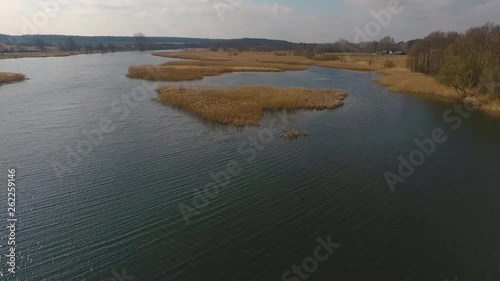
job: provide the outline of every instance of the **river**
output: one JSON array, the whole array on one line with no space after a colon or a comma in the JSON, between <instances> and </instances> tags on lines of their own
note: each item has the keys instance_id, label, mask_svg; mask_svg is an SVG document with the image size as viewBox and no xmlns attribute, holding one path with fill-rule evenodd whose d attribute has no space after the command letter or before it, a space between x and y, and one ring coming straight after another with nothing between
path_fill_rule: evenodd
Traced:
<instances>
[{"instance_id":1,"label":"river","mask_svg":"<svg viewBox=\"0 0 500 281\"><path fill-rule=\"evenodd\" d=\"M500 119L475 111L463 116L455 112L452 103L422 97L390 92L377 84L375 74L313 67L305 71L276 73L234 73L193 82L159 83L205 86L263 85L344 89L350 94L343 107L329 111L288 113L286 127L307 130L310 136L291 142L281 140L277 135L253 147L248 140L258 138L263 128L236 129L207 124L184 112L154 102L156 83L129 79L125 75L130 65L159 64L169 60L134 52L128 53L82 55L60 58L31 58L0 61L0 71L23 72L30 79L23 82L0 86L0 162L2 183L0 208L2 258L0 267L7 280L114 280L125 271L133 280L231 280L306 280L313 280L420 281L466 280L477 281L500 280ZM388 171L399 177L398 164L418 148L414 140L430 139L436 129L442 129L446 137L402 183L398 181L392 193L385 176ZM7 231L7 171L16 168L17 184L16 275L6 275ZM186 220L179 206L193 207L193 200L229 163L238 163L239 170L218 193L202 202L197 215ZM329 238L340 246L309 273L282 275L313 255L319 240ZM263 124L273 116L267 114Z\"/></svg>"}]
</instances>

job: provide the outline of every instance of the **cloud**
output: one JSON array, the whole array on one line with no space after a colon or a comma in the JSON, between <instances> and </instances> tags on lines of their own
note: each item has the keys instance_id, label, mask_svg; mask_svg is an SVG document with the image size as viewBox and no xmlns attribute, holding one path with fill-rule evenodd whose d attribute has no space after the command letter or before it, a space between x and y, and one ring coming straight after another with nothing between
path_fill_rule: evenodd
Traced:
<instances>
[{"instance_id":1,"label":"cloud","mask_svg":"<svg viewBox=\"0 0 500 281\"><path fill-rule=\"evenodd\" d=\"M38 26L39 33L53 33L87 35L130 35L136 32L143 32L148 35L167 36L226 38L257 37L284 39L299 42L331 42L341 38L354 39L356 26L363 29L366 24L374 19L371 12L377 12L386 8L390 0L319 0L299 1L267 0L266 2L253 0L67 0L41 0L37 1L13 0L2 3L0 33L17 34L22 33L26 20L31 21L36 13L43 13L44 9L39 3L60 1L59 11L42 26ZM390 25L382 30L380 37L387 35L394 36L398 40L407 40L424 36L434 30L454 30L463 31L468 27L499 19L500 0L400 0L404 9L402 13L392 17Z\"/></svg>"}]
</instances>

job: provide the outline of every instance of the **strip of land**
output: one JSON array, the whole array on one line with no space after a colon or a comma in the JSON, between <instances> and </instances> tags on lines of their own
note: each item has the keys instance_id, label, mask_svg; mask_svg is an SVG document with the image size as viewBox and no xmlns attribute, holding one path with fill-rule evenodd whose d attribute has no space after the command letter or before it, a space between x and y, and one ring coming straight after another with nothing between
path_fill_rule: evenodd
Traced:
<instances>
[{"instance_id":1,"label":"strip of land","mask_svg":"<svg viewBox=\"0 0 500 281\"><path fill-rule=\"evenodd\" d=\"M170 87L162 87L157 90L158 94L158 101L164 104L189 112L206 121L238 127L254 126L258 126L263 115L266 111L289 110L297 110L301 109L310 110L320 110L333 109L342 106L347 95L344 91L333 89L284 88L271 87L265 86L253 86L226 88L189 88L168 86Z\"/></svg>"},{"instance_id":2,"label":"strip of land","mask_svg":"<svg viewBox=\"0 0 500 281\"><path fill-rule=\"evenodd\" d=\"M218 76L226 73L237 72L271 72L294 71L302 71L313 65L367 71L371 71L372 67L358 58L354 61L349 62L321 60L321 56L315 60L307 59L302 56L293 56L287 52L283 53L271 52L224 52L204 50L199 50L195 51L165 52L154 53L154 55L162 57L183 59L185 60L169 62L158 66L130 66L127 77L131 78L161 81L185 81L198 80L208 76ZM334 56L340 60L340 57Z\"/></svg>"},{"instance_id":3,"label":"strip of land","mask_svg":"<svg viewBox=\"0 0 500 281\"><path fill-rule=\"evenodd\" d=\"M82 52L78 52L72 51L73 52L65 51L48 51L44 52L10 52L0 53L0 59L6 59L27 58L35 58L54 57L65 57L75 55L82 54Z\"/></svg>"},{"instance_id":4,"label":"strip of land","mask_svg":"<svg viewBox=\"0 0 500 281\"><path fill-rule=\"evenodd\" d=\"M173 61L157 66L130 66L127 76L131 78L161 81L184 81L197 80L207 76L218 76L226 73L246 71L253 72L274 72L304 70L311 66L315 66L360 71L369 71L381 74L377 81L391 91L442 98L453 101L460 101L461 99L456 90L441 83L434 77L420 73L413 72L406 67L407 56L360 54L330 54L318 55L311 59L301 56L295 56L293 51L275 52L232 52L201 50L186 50L174 52L155 52L155 56L184 59L179 61ZM466 100L486 112L500 113L500 100L482 99L474 97Z\"/></svg>"},{"instance_id":5,"label":"strip of land","mask_svg":"<svg viewBox=\"0 0 500 281\"><path fill-rule=\"evenodd\" d=\"M127 75L130 78L163 81L185 81L198 80L208 76L218 76L226 73L237 72L278 72L296 70L304 70L308 68L308 64L293 63L290 61L263 61L258 59L269 53L247 52L241 53L241 55L230 55L226 52L196 51L184 51L180 52L165 52L153 53L157 56L176 58L189 59L189 61L175 61L166 63L159 66L134 66L130 67Z\"/></svg>"},{"instance_id":6,"label":"strip of land","mask_svg":"<svg viewBox=\"0 0 500 281\"><path fill-rule=\"evenodd\" d=\"M20 73L14 73L0 72L0 85L10 83L18 82L22 81L26 79L25 75L24 75Z\"/></svg>"}]
</instances>

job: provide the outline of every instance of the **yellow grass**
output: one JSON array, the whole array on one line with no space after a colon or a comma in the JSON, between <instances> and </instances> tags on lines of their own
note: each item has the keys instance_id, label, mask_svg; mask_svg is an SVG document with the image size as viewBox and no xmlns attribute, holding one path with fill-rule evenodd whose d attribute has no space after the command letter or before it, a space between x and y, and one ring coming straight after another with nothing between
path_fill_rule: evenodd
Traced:
<instances>
[{"instance_id":1,"label":"yellow grass","mask_svg":"<svg viewBox=\"0 0 500 281\"><path fill-rule=\"evenodd\" d=\"M282 53L287 55L278 56L273 52L241 52L237 56L232 55L228 52L217 52L206 50L185 50L187 51L167 52L158 52L153 54L157 56L171 58L186 59L182 61L169 62L159 66L134 66L130 67L127 75L130 78L166 81L185 81L201 79L206 76L216 76L233 72L273 72L305 70L310 66L316 66L356 70L361 71L371 71L379 68L383 68L385 61L389 58L394 61L397 65L404 65L407 56L373 56L365 54L327 54L318 58L313 60L300 56L293 56L291 51ZM330 57L332 56L338 56L339 60L335 61L331 60L322 60L321 57ZM373 58L373 65L368 64Z\"/></svg>"},{"instance_id":2,"label":"yellow grass","mask_svg":"<svg viewBox=\"0 0 500 281\"><path fill-rule=\"evenodd\" d=\"M428 95L442 98L453 99L459 99L457 92L455 90L440 83L434 78L424 74L411 72L409 69L397 67L399 68L381 69L377 70L377 72L383 75L377 80L381 85L385 86L390 90L396 92L400 92L421 95Z\"/></svg>"},{"instance_id":3,"label":"yellow grass","mask_svg":"<svg viewBox=\"0 0 500 281\"><path fill-rule=\"evenodd\" d=\"M480 109L485 112L488 113L496 115L500 115L500 99L495 97L478 94L473 94L465 98L465 102L467 102L475 107Z\"/></svg>"},{"instance_id":4,"label":"yellow grass","mask_svg":"<svg viewBox=\"0 0 500 281\"><path fill-rule=\"evenodd\" d=\"M0 85L8 83L12 83L22 81L25 79L25 75L18 73L12 73L0 72Z\"/></svg>"},{"instance_id":5,"label":"yellow grass","mask_svg":"<svg viewBox=\"0 0 500 281\"><path fill-rule=\"evenodd\" d=\"M283 70L277 68L265 67L243 66L215 66L181 65L163 65L159 66L133 66L129 68L127 77L131 78L151 80L155 81L159 80L168 81L180 81L197 80L207 76L218 76L225 73L236 72L278 72Z\"/></svg>"},{"instance_id":6,"label":"yellow grass","mask_svg":"<svg viewBox=\"0 0 500 281\"><path fill-rule=\"evenodd\" d=\"M193 51L191 52L186 51L182 52L171 52L157 53L158 56L168 56L175 58L194 59L190 61L177 61L171 62L158 66L130 66L127 77L131 78L164 81L185 81L202 79L207 76L218 76L226 73L237 72L278 72L294 70L305 70L309 66L296 63L293 64L275 61L264 62L256 60L256 53L251 52L241 53L237 56L229 56L229 53L223 52L200 51L200 52ZM206 56L199 56L204 53Z\"/></svg>"},{"instance_id":7,"label":"yellow grass","mask_svg":"<svg viewBox=\"0 0 500 281\"><path fill-rule=\"evenodd\" d=\"M499 115L500 113L500 100L496 99L498 100L490 100L485 102L481 104L480 108L485 111L489 113L494 113L492 114Z\"/></svg>"},{"instance_id":8,"label":"yellow grass","mask_svg":"<svg viewBox=\"0 0 500 281\"><path fill-rule=\"evenodd\" d=\"M382 55L360 54L352 53L354 54L334 54L340 57L340 60L334 61L316 61L314 65L324 67L344 69L359 71L375 71L381 69L385 69L384 63L385 64L387 60L394 62L397 67L405 67L406 63L407 57L406 55L402 56L390 55ZM370 61L372 61L371 66Z\"/></svg>"},{"instance_id":9,"label":"yellow grass","mask_svg":"<svg viewBox=\"0 0 500 281\"><path fill-rule=\"evenodd\" d=\"M320 110L331 109L342 106L347 94L341 90L331 89L283 88L260 86L253 86L226 88L196 88L171 87L163 87L158 89L158 101L164 104L187 111L207 121L240 127L251 126L258 126L262 116L266 111L306 109L313 110L315 109Z\"/></svg>"}]
</instances>

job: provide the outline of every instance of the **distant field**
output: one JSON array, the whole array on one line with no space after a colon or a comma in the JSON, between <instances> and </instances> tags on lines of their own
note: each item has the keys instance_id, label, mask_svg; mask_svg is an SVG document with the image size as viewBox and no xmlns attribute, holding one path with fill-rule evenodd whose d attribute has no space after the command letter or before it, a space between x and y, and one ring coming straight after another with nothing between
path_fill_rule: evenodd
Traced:
<instances>
[{"instance_id":1,"label":"distant field","mask_svg":"<svg viewBox=\"0 0 500 281\"><path fill-rule=\"evenodd\" d=\"M12 73L0 72L0 85L4 84L17 82L25 80L25 75L18 73Z\"/></svg>"},{"instance_id":2,"label":"distant field","mask_svg":"<svg viewBox=\"0 0 500 281\"><path fill-rule=\"evenodd\" d=\"M161 52L154 53L154 55L164 57L194 60L197 61L188 63L183 61L165 64L168 65L201 65L205 66L210 65L232 65L236 64L245 65L260 66L264 67L269 64L300 65L304 67L313 66L317 66L337 68L365 71L373 71L384 67L384 63L388 60L393 61L397 67L405 67L407 56L385 55L357 54L330 53L323 55L317 55L315 59L308 59L303 56L294 56L292 51L280 52L242 52L238 53L232 52L217 52L206 50L201 50L197 51ZM369 64L371 59L373 59L373 65ZM331 60L335 56L339 60ZM329 60L321 60L324 57Z\"/></svg>"}]
</instances>

